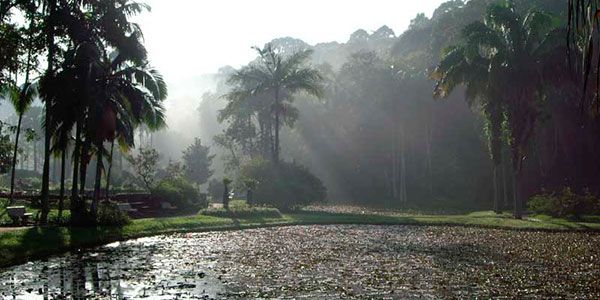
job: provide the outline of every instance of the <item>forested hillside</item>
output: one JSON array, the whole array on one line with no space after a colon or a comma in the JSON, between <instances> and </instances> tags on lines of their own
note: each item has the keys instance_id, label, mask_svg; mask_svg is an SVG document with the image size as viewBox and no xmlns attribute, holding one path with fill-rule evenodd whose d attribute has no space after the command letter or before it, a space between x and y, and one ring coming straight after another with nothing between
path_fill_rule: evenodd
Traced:
<instances>
[{"instance_id":1,"label":"forested hillside","mask_svg":"<svg viewBox=\"0 0 600 300\"><path fill-rule=\"evenodd\" d=\"M324 181L332 201L376 205L455 209L491 208L494 197L494 163L491 158L489 123L479 102L467 101L464 87L459 86L444 99L434 99L435 80L431 76L447 47L464 43L462 29L470 23L483 20L492 1L475 0L467 2L449 1L441 5L430 18L418 14L404 33L395 33L385 25L372 32L361 29L351 34L347 43L323 43L312 46L291 37L274 39L272 43L280 53L292 53L306 49L312 50L311 62L325 76L325 95L320 99L301 95L286 106L286 125L282 137L282 157L305 165ZM596 151L598 123L591 118L581 121L579 105L578 86L570 85L559 90L551 90L537 101L534 135L527 142L518 189L520 195L527 198L544 190L558 190L569 187L578 192L598 191L599 166ZM231 143L221 143L227 151L221 157L225 160L237 159L233 166L253 155L242 150L242 144L259 143L256 124L243 125L232 117L221 125L228 128L224 135ZM510 135L506 132L502 137L500 152L503 158L496 169L496 189L502 206L508 208L513 204L514 165L511 161ZM560 27L566 26L566 5L560 0L550 1L514 1L515 12L524 15L533 10L551 14ZM224 101L218 96L230 91L225 78L235 70L223 68L221 87L216 95L204 95L211 101ZM208 104L204 101L200 111L203 120L210 108L215 109L220 104ZM236 173L234 167L227 172Z\"/></svg>"}]
</instances>

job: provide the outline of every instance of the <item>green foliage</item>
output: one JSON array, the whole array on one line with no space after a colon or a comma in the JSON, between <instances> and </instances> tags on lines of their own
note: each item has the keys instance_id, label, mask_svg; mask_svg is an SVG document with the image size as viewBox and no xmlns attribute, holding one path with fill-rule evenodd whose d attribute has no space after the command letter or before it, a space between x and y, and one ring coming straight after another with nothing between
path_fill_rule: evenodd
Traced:
<instances>
[{"instance_id":1,"label":"green foliage","mask_svg":"<svg viewBox=\"0 0 600 300\"><path fill-rule=\"evenodd\" d=\"M204 184L213 175L214 171L210 169L213 160L216 155L210 155L210 147L204 146L199 138L196 138L193 144L188 147L183 153L183 160L185 164L184 169L184 174L189 181L199 185Z\"/></svg>"},{"instance_id":2,"label":"green foliage","mask_svg":"<svg viewBox=\"0 0 600 300\"><path fill-rule=\"evenodd\" d=\"M279 210L275 208L265 207L257 207L248 205L245 201L235 200L230 203L229 209L221 208L210 208L202 211L201 214L206 215L213 216L223 218L239 218L243 219L252 218L281 218L282 216Z\"/></svg>"},{"instance_id":3,"label":"green foliage","mask_svg":"<svg viewBox=\"0 0 600 300\"><path fill-rule=\"evenodd\" d=\"M0 121L0 174L4 174L8 172L11 168L12 162L12 149L13 145L11 142L9 133L6 132L5 124Z\"/></svg>"},{"instance_id":4,"label":"green foliage","mask_svg":"<svg viewBox=\"0 0 600 300\"><path fill-rule=\"evenodd\" d=\"M312 50L304 49L296 49L291 53L285 53L284 47L278 47L272 43L267 43L264 48L254 47L258 54L257 59L229 76L228 83L232 86L232 90L225 96L228 101L227 106L220 112L219 121L228 123L228 128L218 137L217 142L232 152L241 151L240 155L253 155L259 153L265 156L272 155L275 161L279 159L280 143L279 131L282 125L293 126L299 115L298 109L292 105L295 94L303 92L319 98L324 97L323 77L317 69L307 66L307 62L312 54ZM234 155L231 159L237 159L238 155Z\"/></svg>"},{"instance_id":5,"label":"green foliage","mask_svg":"<svg viewBox=\"0 0 600 300\"><path fill-rule=\"evenodd\" d=\"M180 177L181 178L167 178L160 182L156 187L152 189L151 193L154 198L162 201L171 203L174 206L181 212L189 212L193 213L202 208L207 207L208 203L200 195L197 189L189 182L185 179Z\"/></svg>"},{"instance_id":6,"label":"green foliage","mask_svg":"<svg viewBox=\"0 0 600 300\"><path fill-rule=\"evenodd\" d=\"M566 187L559 192L544 192L531 198L528 203L528 208L531 212L549 215L555 217L579 217L583 215L600 215L600 198L588 192L581 195L574 193L570 188Z\"/></svg>"},{"instance_id":7,"label":"green foliage","mask_svg":"<svg viewBox=\"0 0 600 300\"><path fill-rule=\"evenodd\" d=\"M275 207L283 211L295 210L310 204L326 202L327 192L322 182L305 167L292 163L282 162L276 163L261 159L254 159L240 169L240 176L243 181L250 179L258 183L254 191L254 202Z\"/></svg>"},{"instance_id":8,"label":"green foliage","mask_svg":"<svg viewBox=\"0 0 600 300\"><path fill-rule=\"evenodd\" d=\"M70 224L71 217L70 210L65 210L63 211L61 216L59 216L58 210L52 209L54 210L51 210L48 216L48 220L49 224L55 225L58 226L66 226ZM64 206L68 208L68 204ZM119 224L114 224L117 225Z\"/></svg>"},{"instance_id":9,"label":"green foliage","mask_svg":"<svg viewBox=\"0 0 600 300\"><path fill-rule=\"evenodd\" d=\"M16 188L19 190L27 191L38 190L41 188L41 184L42 182L41 178L39 175L37 176L22 178L18 179L16 183Z\"/></svg>"},{"instance_id":10,"label":"green foliage","mask_svg":"<svg viewBox=\"0 0 600 300\"><path fill-rule=\"evenodd\" d=\"M159 159L159 154L157 150L149 148L140 148L138 154L129 157L128 159L136 175L144 184L147 190L152 190L156 179L157 166Z\"/></svg>"},{"instance_id":11,"label":"green foliage","mask_svg":"<svg viewBox=\"0 0 600 300\"><path fill-rule=\"evenodd\" d=\"M174 178L183 177L184 173L184 169L181 164L180 162L169 160L168 164L164 171L166 176L169 178Z\"/></svg>"},{"instance_id":12,"label":"green foliage","mask_svg":"<svg viewBox=\"0 0 600 300\"><path fill-rule=\"evenodd\" d=\"M18 70L23 67L20 64L19 58L23 55L24 50L23 32L15 24L11 24L0 19L0 43L3 47L0 47L0 87L10 82L14 71Z\"/></svg>"},{"instance_id":13,"label":"green foliage","mask_svg":"<svg viewBox=\"0 0 600 300\"><path fill-rule=\"evenodd\" d=\"M126 213L121 211L117 206L111 203L109 204L105 203L101 203L99 207L98 215L97 220L97 225L104 226L124 226L130 223L130 219Z\"/></svg>"}]
</instances>

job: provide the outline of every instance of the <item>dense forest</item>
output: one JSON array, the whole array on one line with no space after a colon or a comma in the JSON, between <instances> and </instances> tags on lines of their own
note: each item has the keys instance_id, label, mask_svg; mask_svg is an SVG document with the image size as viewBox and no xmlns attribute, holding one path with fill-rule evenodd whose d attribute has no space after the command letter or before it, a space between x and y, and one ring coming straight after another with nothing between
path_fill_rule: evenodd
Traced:
<instances>
[{"instance_id":1,"label":"dense forest","mask_svg":"<svg viewBox=\"0 0 600 300\"><path fill-rule=\"evenodd\" d=\"M581 83L567 66L566 43L567 7L563 1L515 1L510 5L511 17L525 30L540 30L538 40L530 42L548 46L552 38L554 49L548 50L546 66L536 57L529 56L520 73L497 84L500 93L516 89L521 82L532 81L530 86L523 87L533 93L529 134L516 146L504 111L493 128L489 106L467 81L436 84L436 68L449 49L469 43L464 28L475 22L490 23L490 7L499 1L449 1L443 4L428 18L422 14L415 17L406 31L398 35L385 25L371 33L361 29L354 32L346 43L324 43L313 46L292 37L274 39L270 44L283 54L311 50L310 63L320 70L325 79L325 93L320 99L302 94L286 104L286 123L282 135L282 157L305 165L324 181L331 201L395 207L407 207L451 210L492 208L496 197L501 208L512 208L514 201L514 186L518 188L517 195L526 199L537 194L569 188L577 193L598 192L599 168L596 149L598 125L594 115L581 112ZM259 123L251 124L246 129L234 118L224 118L224 136L238 143L222 148L228 150L221 157L227 161L253 158L251 153L243 153L249 142L260 143ZM230 89L227 79L236 70L224 67L218 76L221 82L215 94L204 95L200 108L200 123L207 136L218 134L218 118L210 115L223 106L220 102ZM538 67L544 72L556 75L555 87L549 75L537 82L526 73ZM533 15L539 16L540 28L527 28ZM519 163L513 161L515 147L520 147ZM519 176L515 179L515 168L519 168ZM551 37L544 41L540 38L547 35ZM535 56L537 49L529 49Z\"/></svg>"}]
</instances>

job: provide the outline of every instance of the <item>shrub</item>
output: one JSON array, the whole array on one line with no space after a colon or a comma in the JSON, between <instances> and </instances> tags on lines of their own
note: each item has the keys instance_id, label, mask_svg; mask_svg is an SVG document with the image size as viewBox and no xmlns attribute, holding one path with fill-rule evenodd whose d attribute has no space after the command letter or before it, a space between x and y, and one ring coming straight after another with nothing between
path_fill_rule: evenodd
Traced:
<instances>
[{"instance_id":1,"label":"shrub","mask_svg":"<svg viewBox=\"0 0 600 300\"><path fill-rule=\"evenodd\" d=\"M531 198L528 202L528 206L529 210L535 213L545 214L556 217L578 217L585 214L600 214L600 199L587 191L582 195L573 193L570 188L567 187L559 192L544 192Z\"/></svg>"},{"instance_id":2,"label":"shrub","mask_svg":"<svg viewBox=\"0 0 600 300\"><path fill-rule=\"evenodd\" d=\"M32 190L38 190L41 188L42 182L41 177L28 177L26 178L21 178L16 180L16 188L19 190L31 191Z\"/></svg>"},{"instance_id":3,"label":"shrub","mask_svg":"<svg viewBox=\"0 0 600 300\"><path fill-rule=\"evenodd\" d=\"M249 205L244 201L239 200L231 201L229 209L221 208L210 208L202 211L202 215L208 215L217 217L228 218L238 218L242 219L247 218L280 218L281 214L279 210L275 208L263 207L253 207Z\"/></svg>"},{"instance_id":4,"label":"shrub","mask_svg":"<svg viewBox=\"0 0 600 300\"><path fill-rule=\"evenodd\" d=\"M130 220L127 214L123 212L114 204L101 203L99 206L97 220L97 225L106 226L123 226L129 224Z\"/></svg>"},{"instance_id":5,"label":"shrub","mask_svg":"<svg viewBox=\"0 0 600 300\"><path fill-rule=\"evenodd\" d=\"M240 174L242 182L248 180L254 180L256 186L253 192L253 203L268 205L275 207L283 211L295 210L303 206L315 203L325 202L327 194L326 189L320 180L304 167L294 163L280 162L276 164L270 161L260 159L256 159L241 167Z\"/></svg>"},{"instance_id":6,"label":"shrub","mask_svg":"<svg viewBox=\"0 0 600 300\"><path fill-rule=\"evenodd\" d=\"M61 226L69 225L70 223L70 210L68 208L64 210L63 210L62 214L59 218L58 211L59 210L51 210L48 216L48 220L49 224ZM67 206L69 205L65 206L65 207L69 207Z\"/></svg>"},{"instance_id":7,"label":"shrub","mask_svg":"<svg viewBox=\"0 0 600 300\"><path fill-rule=\"evenodd\" d=\"M208 204L205 198L200 196L200 194L194 186L186 180L182 178L169 178L160 182L157 187L152 190L152 196L162 201L168 202L177 207L179 211L190 212L194 212L201 208L205 208Z\"/></svg>"}]
</instances>

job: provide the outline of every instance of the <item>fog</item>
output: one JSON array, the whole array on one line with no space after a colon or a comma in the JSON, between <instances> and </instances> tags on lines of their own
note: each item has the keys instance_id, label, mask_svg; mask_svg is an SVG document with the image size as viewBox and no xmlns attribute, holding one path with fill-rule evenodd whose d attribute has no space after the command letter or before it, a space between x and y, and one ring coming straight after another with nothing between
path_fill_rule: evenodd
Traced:
<instances>
[{"instance_id":1,"label":"fog","mask_svg":"<svg viewBox=\"0 0 600 300\"><path fill-rule=\"evenodd\" d=\"M300 6L290 2L272 1L250 2L222 1L209 3L192 1L156 1L148 1L154 10L137 18L143 29L150 60L164 75L168 83L170 95L166 102L168 129L152 134L151 145L160 151L163 162L179 159L183 150L198 137L216 156L213 162L214 178L225 176L237 178L241 166L257 154L247 146L260 147L264 132L258 133L260 115L250 115L249 127L239 127L244 117L240 115L218 122L219 113L230 101L223 96L236 87L226 84L228 75L255 60L258 53L250 47L270 43L285 55L308 49L312 51L308 64L318 69L325 77L325 96L319 100L301 93L288 102L297 117L291 126L282 126L281 155L284 160L301 163L324 182L330 200L390 206L409 204L421 207L455 209L488 207L493 196L492 173L497 178L503 205L509 205L512 188L508 141L500 150L506 158L495 169L489 152L489 133L484 112L476 105L469 106L460 87L443 102L434 100L431 73L438 63L443 50L459 41L463 27L482 18L490 1L371 1L367 3L356 1L305 1ZM535 152L524 164L524 174L529 174L521 188L525 196L536 194L543 186L554 186L560 179L544 175L560 165L541 164L544 160L559 161L556 150ZM536 6L559 16L565 8L559 0L535 2L516 1L516 9L522 13ZM234 146L216 145L214 138L228 130ZM572 168L563 172L567 178L581 178L581 172L596 172L591 169ZM543 124L548 136L556 133L552 126L553 120ZM253 135L244 137L243 130L250 130ZM580 187L589 186L589 181L580 181ZM235 166L233 171L226 168L228 163ZM556 142L552 149L562 147Z\"/></svg>"},{"instance_id":2,"label":"fog","mask_svg":"<svg viewBox=\"0 0 600 300\"><path fill-rule=\"evenodd\" d=\"M201 128L200 124L211 124L201 120L197 109L205 92L215 92L216 82L213 77L221 67L228 66L238 67L252 61L256 55L251 46L261 46L275 38L291 36L313 45L320 43L335 42L343 43L347 41L351 33L361 28L371 32L385 24L397 32L403 32L418 13L430 14L443 0L411 1L394 1L384 0L368 1L305 1L301 2L268 0L264 1L240 1L150 0L145 2L152 7L152 11L135 17L134 21L139 23L144 33L145 45L148 49L150 62L164 75L169 87L169 97L166 102L169 130L155 134L155 145L166 158L178 159L182 150L197 136L209 143L213 138L208 134L216 131L212 128ZM213 107L218 108L224 106L224 101L216 100L222 103ZM294 14L280 13L294 9Z\"/></svg>"}]
</instances>

